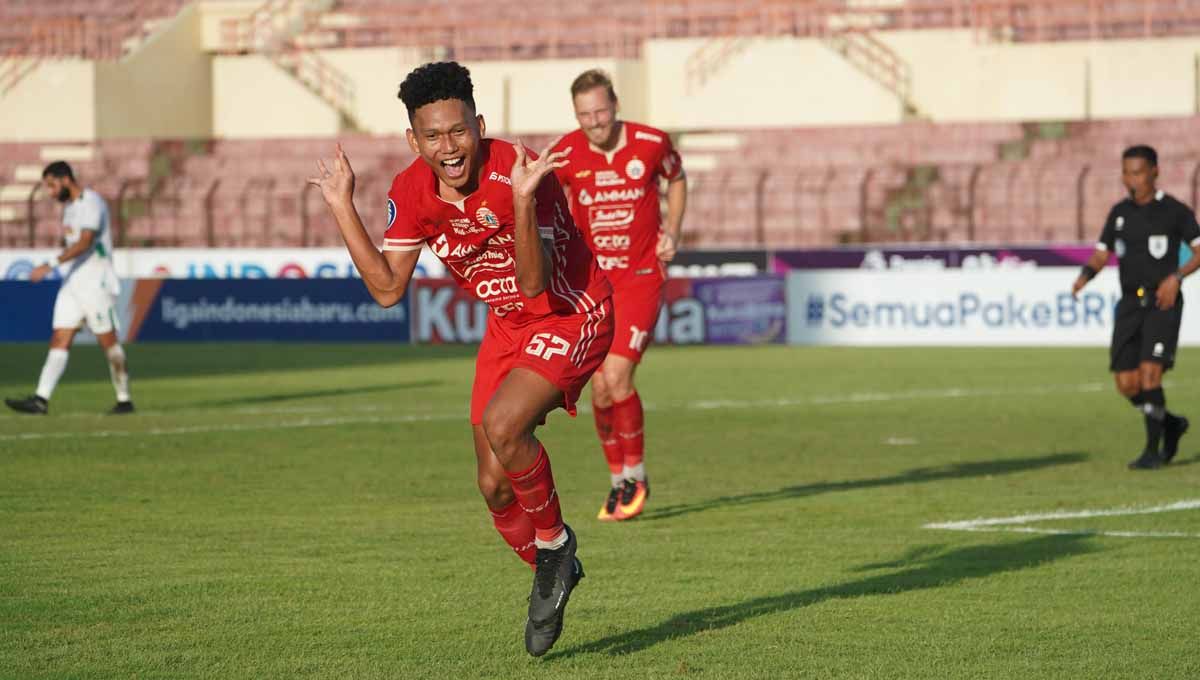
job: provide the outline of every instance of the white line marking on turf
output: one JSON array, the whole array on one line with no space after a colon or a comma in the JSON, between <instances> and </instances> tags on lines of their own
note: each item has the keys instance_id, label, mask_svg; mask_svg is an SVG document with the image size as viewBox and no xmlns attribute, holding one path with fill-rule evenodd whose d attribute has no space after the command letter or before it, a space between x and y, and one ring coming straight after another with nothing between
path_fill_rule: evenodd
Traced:
<instances>
[{"instance_id":1,"label":"white line marking on turf","mask_svg":"<svg viewBox=\"0 0 1200 680\"><path fill-rule=\"evenodd\" d=\"M462 413L451 416L447 414L410 415L359 417L317 418L292 421L239 424L188 426L169 428L158 428L136 431L131 430L41 433L28 433L12 435L0 435L0 441L82 438L98 438L177 435L203 433L236 432L337 426L352 424L392 424L467 419Z\"/></svg>"},{"instance_id":2,"label":"white line marking on turf","mask_svg":"<svg viewBox=\"0 0 1200 680\"><path fill-rule=\"evenodd\" d=\"M920 389L895 392L864 392L825 396L750 400L704 400L659 404L647 403L644 408L651 411L781 408L919 400L1087 393L1101 392L1112 387L1105 383L1082 383L1084 384L1036 386L1016 389L1006 388L960 388ZM107 430L71 432L0 434L0 441L81 438L125 437L143 435L154 436L216 432L228 432L332 426L362 423L396 423L434 421L466 420L465 413L460 412L361 417L352 416L254 423L245 425L203 425L143 430ZM253 415L297 415L304 413L370 412L388 410L377 405L348 406L344 411L334 408L296 406L292 407L262 408L250 407L232 410L206 409L194 411L140 411L136 417L157 416L181 416L199 412L210 413ZM93 414L66 414L72 416L101 420L107 417ZM11 416L14 420L30 416ZM581 412L588 412L587 407L581 407Z\"/></svg>"},{"instance_id":3,"label":"white line marking on turf","mask_svg":"<svg viewBox=\"0 0 1200 680\"><path fill-rule=\"evenodd\" d=\"M928 523L921 527L925 529L976 532L1008 532L1065 535L1084 535L1126 537L1200 538L1200 534L1172 532L1107 531L1044 529L1025 525L1038 522L1106 517L1144 515L1200 509L1200 499L1190 499L1167 504L1141 508L1131 507L1094 510L1060 511L995 518L981 518L970 520Z\"/></svg>"}]
</instances>

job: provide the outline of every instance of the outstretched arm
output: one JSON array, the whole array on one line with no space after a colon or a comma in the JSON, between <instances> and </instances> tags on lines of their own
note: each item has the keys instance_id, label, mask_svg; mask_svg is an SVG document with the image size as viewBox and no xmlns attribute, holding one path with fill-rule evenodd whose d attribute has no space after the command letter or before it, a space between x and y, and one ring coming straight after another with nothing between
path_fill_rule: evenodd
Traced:
<instances>
[{"instance_id":1,"label":"outstretched arm","mask_svg":"<svg viewBox=\"0 0 1200 680\"><path fill-rule=\"evenodd\" d=\"M381 306L390 307L402 299L419 257L419 250L381 253L371 240L353 203L355 180L353 171L342 147L338 143L331 169L321 160L317 161L319 172L317 176L308 178L309 183L320 188L322 195L330 209L353 261L371 295Z\"/></svg>"}]
</instances>

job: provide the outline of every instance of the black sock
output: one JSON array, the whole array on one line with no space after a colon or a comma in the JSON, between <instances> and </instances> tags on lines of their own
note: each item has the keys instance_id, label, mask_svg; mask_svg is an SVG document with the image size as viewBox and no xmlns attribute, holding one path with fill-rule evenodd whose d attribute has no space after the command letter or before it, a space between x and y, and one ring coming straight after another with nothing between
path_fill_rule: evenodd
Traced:
<instances>
[{"instance_id":1,"label":"black sock","mask_svg":"<svg viewBox=\"0 0 1200 680\"><path fill-rule=\"evenodd\" d=\"M1146 435L1146 442L1144 453L1158 453L1166 415L1165 402L1165 396L1161 387L1150 390L1143 390L1141 396L1144 402L1142 406Z\"/></svg>"}]
</instances>

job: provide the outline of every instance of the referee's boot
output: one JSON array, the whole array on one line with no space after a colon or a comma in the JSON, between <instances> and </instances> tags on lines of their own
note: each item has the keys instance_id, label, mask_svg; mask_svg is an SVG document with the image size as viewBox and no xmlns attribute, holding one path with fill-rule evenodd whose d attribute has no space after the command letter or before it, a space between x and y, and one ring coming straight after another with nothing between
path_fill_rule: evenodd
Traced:
<instances>
[{"instance_id":1,"label":"referee's boot","mask_svg":"<svg viewBox=\"0 0 1200 680\"><path fill-rule=\"evenodd\" d=\"M48 401L37 395L31 395L22 399L5 398L5 404L14 411L27 414L38 415L44 415L48 413Z\"/></svg>"},{"instance_id":2,"label":"referee's boot","mask_svg":"<svg viewBox=\"0 0 1200 680\"><path fill-rule=\"evenodd\" d=\"M1144 451L1140 457L1128 464L1128 468L1132 470L1149 470L1161 468L1165 463L1162 456L1156 451Z\"/></svg>"},{"instance_id":3,"label":"referee's boot","mask_svg":"<svg viewBox=\"0 0 1200 680\"><path fill-rule=\"evenodd\" d=\"M1163 464L1167 464L1171 462L1178 452L1180 439L1188 431L1190 423L1187 418L1180 416L1169 416L1164 424L1164 433L1162 449L1162 454Z\"/></svg>"}]
</instances>

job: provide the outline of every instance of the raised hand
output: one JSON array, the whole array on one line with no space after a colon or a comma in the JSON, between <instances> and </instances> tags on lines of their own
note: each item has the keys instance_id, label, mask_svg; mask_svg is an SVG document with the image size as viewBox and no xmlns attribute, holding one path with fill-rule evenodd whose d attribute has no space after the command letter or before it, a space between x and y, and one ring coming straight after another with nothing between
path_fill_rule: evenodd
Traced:
<instances>
[{"instance_id":1,"label":"raised hand","mask_svg":"<svg viewBox=\"0 0 1200 680\"><path fill-rule=\"evenodd\" d=\"M534 196L538 186L544 177L555 169L563 167L570 162L564 158L571 152L571 147L552 153L553 143L545 148L539 155L538 160L530 161L523 145L518 138L515 145L516 159L510 173L514 194L520 198L527 199Z\"/></svg>"},{"instance_id":2,"label":"raised hand","mask_svg":"<svg viewBox=\"0 0 1200 680\"><path fill-rule=\"evenodd\" d=\"M317 187L321 190L323 198L330 207L344 206L352 203L355 181L355 176L347 156L340 144L336 145L332 168L328 167L323 160L318 159L317 166L319 171L318 175L307 179L308 183Z\"/></svg>"}]
</instances>

